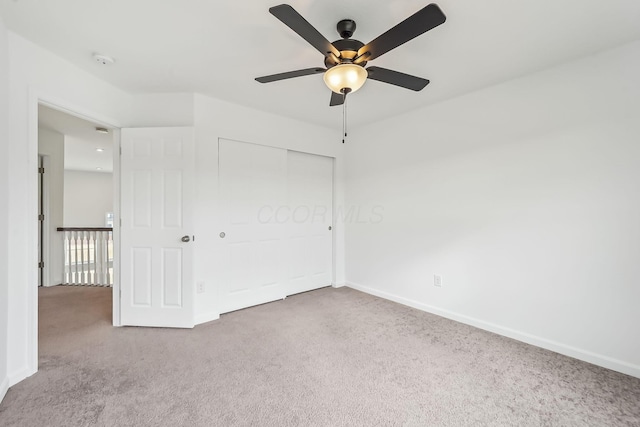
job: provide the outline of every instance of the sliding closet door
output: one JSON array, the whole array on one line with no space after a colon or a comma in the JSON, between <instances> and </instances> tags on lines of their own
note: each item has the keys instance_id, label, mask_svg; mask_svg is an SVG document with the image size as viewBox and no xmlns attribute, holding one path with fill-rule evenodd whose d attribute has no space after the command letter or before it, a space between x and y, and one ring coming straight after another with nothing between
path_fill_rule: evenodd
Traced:
<instances>
[{"instance_id":1,"label":"sliding closet door","mask_svg":"<svg viewBox=\"0 0 640 427\"><path fill-rule=\"evenodd\" d=\"M220 191L225 219L218 238L224 247L225 269L222 273L223 279L221 302L223 313L283 298L287 295L285 262L286 252L286 225L273 221L270 213L286 204L287 150L221 139L219 146L219 173Z\"/></svg>"},{"instance_id":2,"label":"sliding closet door","mask_svg":"<svg viewBox=\"0 0 640 427\"><path fill-rule=\"evenodd\" d=\"M289 295L330 285L332 273L332 193L333 159L254 144L225 140L219 140L219 184L224 217L218 238L224 253L224 271L219 273L222 280L221 293L221 313L227 312L284 298Z\"/></svg>"},{"instance_id":3,"label":"sliding closet door","mask_svg":"<svg viewBox=\"0 0 640 427\"><path fill-rule=\"evenodd\" d=\"M333 162L332 158L304 153L289 151L287 157L287 171L288 205L291 209L291 217L287 228L288 238L288 261L287 265L288 277L288 294L294 294L330 285L332 274L332 214Z\"/></svg>"}]
</instances>

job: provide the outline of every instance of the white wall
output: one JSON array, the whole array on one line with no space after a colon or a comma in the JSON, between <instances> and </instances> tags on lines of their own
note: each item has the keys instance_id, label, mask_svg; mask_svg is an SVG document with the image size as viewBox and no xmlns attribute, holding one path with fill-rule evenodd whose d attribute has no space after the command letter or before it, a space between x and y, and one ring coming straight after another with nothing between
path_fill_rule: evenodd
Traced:
<instances>
[{"instance_id":1,"label":"white wall","mask_svg":"<svg viewBox=\"0 0 640 427\"><path fill-rule=\"evenodd\" d=\"M368 208L382 206L383 220L347 223L346 280L354 287L477 326L640 377L640 309L640 261L640 119L640 41L604 53L506 83L353 131L347 150L347 203ZM433 287L433 274L443 274L443 288Z\"/></svg>"},{"instance_id":2,"label":"white wall","mask_svg":"<svg viewBox=\"0 0 640 427\"><path fill-rule=\"evenodd\" d=\"M7 172L9 176L8 219L10 226L7 242L11 250L8 256L9 305L8 310L8 373L11 385L36 372L37 354L30 349L37 347L37 313L32 309L36 307L37 294L35 285L37 281L37 237L37 174L37 103L39 99L87 116L93 120L117 126L124 124L130 114L131 96L85 72L17 35L9 31L8 35L9 57L10 102L9 123L9 147Z\"/></svg>"},{"instance_id":3,"label":"white wall","mask_svg":"<svg viewBox=\"0 0 640 427\"><path fill-rule=\"evenodd\" d=\"M113 211L113 174L110 173L64 170L64 227L105 227L105 214Z\"/></svg>"},{"instance_id":4,"label":"white wall","mask_svg":"<svg viewBox=\"0 0 640 427\"><path fill-rule=\"evenodd\" d=\"M128 121L132 127L170 127L193 126L194 122L194 94L190 93L158 93L156 94L137 94L132 97L131 113Z\"/></svg>"},{"instance_id":5,"label":"white wall","mask_svg":"<svg viewBox=\"0 0 640 427\"><path fill-rule=\"evenodd\" d=\"M218 181L218 138L254 143L335 157L335 167L337 172L335 197L338 205L343 205L343 145L336 130L317 126L243 107L200 95L195 95L196 163L197 198L195 207L196 219L196 247L195 274L196 282L201 281L205 282L205 292L196 297L196 323L212 320L219 317L218 292L220 288L219 273L222 269L220 263L222 251L222 243L219 234L222 230L222 214L219 208ZM343 229L342 224L337 224L335 229L336 243L336 272L335 283L344 284L344 266L342 261L344 248Z\"/></svg>"},{"instance_id":6,"label":"white wall","mask_svg":"<svg viewBox=\"0 0 640 427\"><path fill-rule=\"evenodd\" d=\"M44 251L44 260L45 264L43 286L53 286L63 283L63 265L64 261L63 234L56 229L63 226L64 169L64 135L47 129L38 128L38 154L44 157L45 174L44 185L42 189L45 216L43 241L46 247Z\"/></svg>"},{"instance_id":7,"label":"white wall","mask_svg":"<svg viewBox=\"0 0 640 427\"><path fill-rule=\"evenodd\" d=\"M9 385L7 365L8 348L7 344L8 324L8 308L9 304L8 293L8 221L9 206L7 202L9 194L8 170L10 161L8 153L8 118L9 112L8 89L8 51L7 32L0 16L0 199L3 203L0 203L0 402L5 395Z\"/></svg>"}]
</instances>

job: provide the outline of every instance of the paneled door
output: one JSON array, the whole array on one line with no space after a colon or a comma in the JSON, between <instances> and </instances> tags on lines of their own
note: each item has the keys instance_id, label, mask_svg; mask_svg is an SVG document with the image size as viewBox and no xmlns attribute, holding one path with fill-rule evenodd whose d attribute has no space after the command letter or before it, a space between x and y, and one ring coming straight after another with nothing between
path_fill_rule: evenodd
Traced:
<instances>
[{"instance_id":1,"label":"paneled door","mask_svg":"<svg viewBox=\"0 0 640 427\"><path fill-rule=\"evenodd\" d=\"M292 151L288 151L287 160L287 195L291 218L287 227L288 239L288 295L294 294L330 285L332 281L332 235L333 217L332 213L333 185L333 158Z\"/></svg>"},{"instance_id":2,"label":"paneled door","mask_svg":"<svg viewBox=\"0 0 640 427\"><path fill-rule=\"evenodd\" d=\"M194 140L192 128L139 128L135 129L122 129L121 142L121 319L122 325L189 328L194 326L194 290L192 265L193 239L192 211L194 180Z\"/></svg>"},{"instance_id":3,"label":"paneled door","mask_svg":"<svg viewBox=\"0 0 640 427\"><path fill-rule=\"evenodd\" d=\"M271 147L220 139L219 144L219 184L223 216L218 242L222 245L224 271L221 271L221 312L223 313L284 298L289 295L330 285L332 272L332 191L333 159Z\"/></svg>"}]
</instances>

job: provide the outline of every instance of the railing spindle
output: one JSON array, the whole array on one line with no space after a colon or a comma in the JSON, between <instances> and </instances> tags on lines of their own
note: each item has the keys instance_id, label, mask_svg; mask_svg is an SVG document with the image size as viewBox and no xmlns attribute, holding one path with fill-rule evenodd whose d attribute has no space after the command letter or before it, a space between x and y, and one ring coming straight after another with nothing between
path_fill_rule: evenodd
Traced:
<instances>
[{"instance_id":1,"label":"railing spindle","mask_svg":"<svg viewBox=\"0 0 640 427\"><path fill-rule=\"evenodd\" d=\"M94 232L96 236L95 245L95 262L96 280L96 284L103 286L104 284L102 278L102 236L103 232L99 231Z\"/></svg>"},{"instance_id":2,"label":"railing spindle","mask_svg":"<svg viewBox=\"0 0 640 427\"><path fill-rule=\"evenodd\" d=\"M72 277L71 284L76 284L77 282L77 232L73 231L72 234L73 249L71 262L72 270Z\"/></svg>"},{"instance_id":3,"label":"railing spindle","mask_svg":"<svg viewBox=\"0 0 640 427\"><path fill-rule=\"evenodd\" d=\"M80 271L78 284L83 285L85 284L85 263L84 246L85 232L80 230L79 235L80 242L79 249L79 255L80 255L78 264Z\"/></svg>"},{"instance_id":4,"label":"railing spindle","mask_svg":"<svg viewBox=\"0 0 640 427\"><path fill-rule=\"evenodd\" d=\"M108 287L113 285L111 272L113 260L112 233L108 233L105 240L106 242L107 259L105 271L106 275L106 280L105 282Z\"/></svg>"},{"instance_id":5,"label":"railing spindle","mask_svg":"<svg viewBox=\"0 0 640 427\"><path fill-rule=\"evenodd\" d=\"M78 260L79 256L78 247L79 247L78 242L78 236L79 232L75 230L74 235L74 257L73 261L74 269L74 275L72 284L76 285L77 284L79 283L79 275Z\"/></svg>"},{"instance_id":6,"label":"railing spindle","mask_svg":"<svg viewBox=\"0 0 640 427\"><path fill-rule=\"evenodd\" d=\"M100 261L101 266L100 269L100 286L107 286L106 280L107 274L106 272L108 259L105 243L106 244L105 240L108 233L102 232L100 238L100 248L101 252Z\"/></svg>"},{"instance_id":7,"label":"railing spindle","mask_svg":"<svg viewBox=\"0 0 640 427\"><path fill-rule=\"evenodd\" d=\"M86 273L86 279L84 283L84 285L90 285L91 283L90 258L91 249L90 251L90 234L89 230L84 232L86 244L85 253L85 257L84 268Z\"/></svg>"},{"instance_id":8,"label":"railing spindle","mask_svg":"<svg viewBox=\"0 0 640 427\"><path fill-rule=\"evenodd\" d=\"M92 230L88 232L89 238L89 248L90 252L89 261L89 271L90 275L89 284L93 285L93 286L97 285L95 270L95 234Z\"/></svg>"},{"instance_id":9,"label":"railing spindle","mask_svg":"<svg viewBox=\"0 0 640 427\"><path fill-rule=\"evenodd\" d=\"M63 251L65 260L63 262L63 284L69 284L70 280L69 273L69 269L70 265L68 261L70 258L69 247L70 249L69 238L69 232L65 231L63 235Z\"/></svg>"}]
</instances>

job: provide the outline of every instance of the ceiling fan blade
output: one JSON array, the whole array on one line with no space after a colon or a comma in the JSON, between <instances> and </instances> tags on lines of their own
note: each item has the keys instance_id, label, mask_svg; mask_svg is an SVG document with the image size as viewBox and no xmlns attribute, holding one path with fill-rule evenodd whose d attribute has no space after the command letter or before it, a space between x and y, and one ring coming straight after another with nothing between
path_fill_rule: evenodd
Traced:
<instances>
[{"instance_id":1,"label":"ceiling fan blade","mask_svg":"<svg viewBox=\"0 0 640 427\"><path fill-rule=\"evenodd\" d=\"M422 90L429 82L429 80L403 73L379 67L372 66L372 67L367 68L368 74L368 78L382 82L417 91Z\"/></svg>"},{"instance_id":2,"label":"ceiling fan blade","mask_svg":"<svg viewBox=\"0 0 640 427\"><path fill-rule=\"evenodd\" d=\"M356 60L355 62L370 61L426 32L443 23L446 21L446 17L438 6L432 3L428 5L408 18L398 24L369 43L358 50L358 56L360 61Z\"/></svg>"},{"instance_id":3,"label":"ceiling fan blade","mask_svg":"<svg viewBox=\"0 0 640 427\"><path fill-rule=\"evenodd\" d=\"M334 106L341 105L344 103L344 98L345 98L344 94L339 94L335 92L331 91L331 93L330 106Z\"/></svg>"},{"instance_id":4,"label":"ceiling fan blade","mask_svg":"<svg viewBox=\"0 0 640 427\"><path fill-rule=\"evenodd\" d=\"M284 4L269 8L269 12L290 28L325 56L335 55L336 57L340 57L340 52L319 32L294 9L290 5Z\"/></svg>"},{"instance_id":5,"label":"ceiling fan blade","mask_svg":"<svg viewBox=\"0 0 640 427\"><path fill-rule=\"evenodd\" d=\"M287 72L266 76L259 77L255 79L257 81L261 83L266 83L292 78L321 73L325 72L326 70L322 68L309 68L305 69Z\"/></svg>"}]
</instances>

